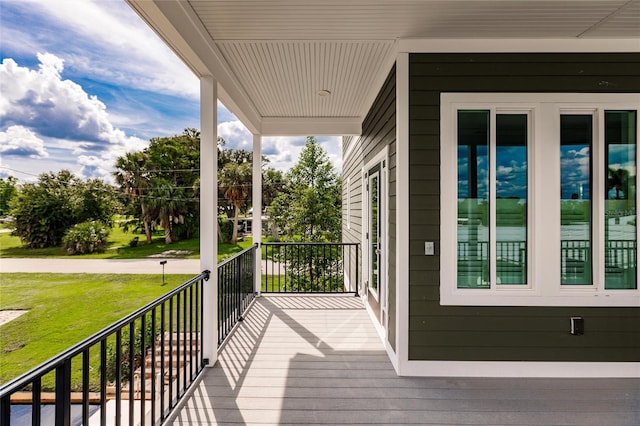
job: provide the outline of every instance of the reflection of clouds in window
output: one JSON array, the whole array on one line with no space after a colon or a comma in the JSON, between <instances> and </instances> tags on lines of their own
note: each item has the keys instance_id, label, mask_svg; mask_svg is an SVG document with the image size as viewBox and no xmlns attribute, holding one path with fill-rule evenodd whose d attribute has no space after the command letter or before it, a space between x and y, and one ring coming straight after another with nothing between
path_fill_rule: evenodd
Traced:
<instances>
[{"instance_id":1,"label":"reflection of clouds in window","mask_svg":"<svg viewBox=\"0 0 640 426\"><path fill-rule=\"evenodd\" d=\"M524 146L500 146L497 147L496 158L497 165L496 170L496 196L499 198L516 198L526 200L527 196L527 148Z\"/></svg>"},{"instance_id":2,"label":"reflection of clouds in window","mask_svg":"<svg viewBox=\"0 0 640 426\"><path fill-rule=\"evenodd\" d=\"M635 156L635 145L630 145L626 144L622 145L616 144L611 144L608 146L609 150L608 167L615 170L618 169L623 169L627 171L631 177L636 175Z\"/></svg>"},{"instance_id":3,"label":"reflection of clouds in window","mask_svg":"<svg viewBox=\"0 0 640 426\"><path fill-rule=\"evenodd\" d=\"M561 148L561 181L562 199L590 199L590 151L589 146L563 145Z\"/></svg>"}]
</instances>

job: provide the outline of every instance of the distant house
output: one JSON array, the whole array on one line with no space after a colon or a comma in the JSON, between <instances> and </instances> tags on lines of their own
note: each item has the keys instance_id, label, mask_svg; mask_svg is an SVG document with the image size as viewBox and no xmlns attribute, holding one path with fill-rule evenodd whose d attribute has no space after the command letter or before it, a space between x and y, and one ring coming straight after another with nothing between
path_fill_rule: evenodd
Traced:
<instances>
[{"instance_id":1,"label":"distant house","mask_svg":"<svg viewBox=\"0 0 640 426\"><path fill-rule=\"evenodd\" d=\"M638 112L640 108L640 2L506 2L484 1L419 2L332 2L128 0L131 5L201 79L202 126L201 268L212 270L216 251L213 224L216 210L215 180L216 100L220 99L254 135L254 155L260 155L263 136L343 135L343 239L361 244L359 287L399 375L478 376L640 376L640 291L637 266L637 224ZM260 177L254 178L253 205L260 205ZM261 217L253 217L254 242L261 238ZM206 357L215 359L214 343L205 342Z\"/></svg>"}]
</instances>

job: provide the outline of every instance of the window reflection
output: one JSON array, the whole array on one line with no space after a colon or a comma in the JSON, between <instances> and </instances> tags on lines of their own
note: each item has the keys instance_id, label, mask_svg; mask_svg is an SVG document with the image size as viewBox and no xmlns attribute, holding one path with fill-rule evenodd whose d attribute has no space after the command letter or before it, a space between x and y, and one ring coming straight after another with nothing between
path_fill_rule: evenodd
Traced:
<instances>
[{"instance_id":1,"label":"window reflection","mask_svg":"<svg viewBox=\"0 0 640 426\"><path fill-rule=\"evenodd\" d=\"M528 137L527 124L528 116L524 114L497 114L496 119L496 235L496 270L497 284L527 284L527 208L528 188L527 165L527 141Z\"/></svg>"},{"instance_id":2,"label":"window reflection","mask_svg":"<svg viewBox=\"0 0 640 426\"><path fill-rule=\"evenodd\" d=\"M605 224L605 289L637 289L636 266L637 261L636 202L636 111L605 111L605 157L606 165Z\"/></svg>"},{"instance_id":3,"label":"window reflection","mask_svg":"<svg viewBox=\"0 0 640 426\"><path fill-rule=\"evenodd\" d=\"M488 245L489 237L488 227L489 201L488 197L489 171L488 145L489 141L489 111L458 111L458 118L458 259L457 288L489 288L489 249Z\"/></svg>"},{"instance_id":4,"label":"window reflection","mask_svg":"<svg viewBox=\"0 0 640 426\"><path fill-rule=\"evenodd\" d=\"M592 220L591 184L593 125L593 115L561 115L560 141L561 211L561 285L592 285L592 252L591 248Z\"/></svg>"}]
</instances>

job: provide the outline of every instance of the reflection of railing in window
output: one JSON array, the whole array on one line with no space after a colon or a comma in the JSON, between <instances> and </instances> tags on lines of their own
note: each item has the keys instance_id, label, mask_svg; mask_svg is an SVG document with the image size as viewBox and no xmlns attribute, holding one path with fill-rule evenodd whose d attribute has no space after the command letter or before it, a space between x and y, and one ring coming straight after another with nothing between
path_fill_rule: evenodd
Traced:
<instances>
[{"instance_id":1,"label":"reflection of railing in window","mask_svg":"<svg viewBox=\"0 0 640 426\"><path fill-rule=\"evenodd\" d=\"M591 283L591 254L590 241L586 240L561 240L561 283L564 285L586 285Z\"/></svg>"},{"instance_id":2,"label":"reflection of railing in window","mask_svg":"<svg viewBox=\"0 0 640 426\"><path fill-rule=\"evenodd\" d=\"M637 263L637 242L633 240L614 240L606 242L605 251L605 271L607 288L635 288L635 274ZM459 288L489 288L489 244L485 241L458 242L457 280ZM592 285L592 258L590 241L582 240L562 240L561 245L561 251L560 255L562 284L569 285ZM526 282L527 268L526 241L496 242L496 272L499 284L521 284Z\"/></svg>"},{"instance_id":3,"label":"reflection of railing in window","mask_svg":"<svg viewBox=\"0 0 640 426\"><path fill-rule=\"evenodd\" d=\"M487 241L467 241L458 243L458 288L489 288L489 246ZM499 284L522 284L526 283L527 270L526 241L504 241L496 243L496 272Z\"/></svg>"},{"instance_id":4,"label":"reflection of railing in window","mask_svg":"<svg viewBox=\"0 0 640 426\"><path fill-rule=\"evenodd\" d=\"M623 288L629 286L635 287L635 272L637 261L637 242L633 240L611 240L606 243L604 253L606 283L608 288ZM592 284L591 273L591 266L592 260L590 241L582 240L563 240L561 244L561 271L563 284L579 284L588 285Z\"/></svg>"}]
</instances>

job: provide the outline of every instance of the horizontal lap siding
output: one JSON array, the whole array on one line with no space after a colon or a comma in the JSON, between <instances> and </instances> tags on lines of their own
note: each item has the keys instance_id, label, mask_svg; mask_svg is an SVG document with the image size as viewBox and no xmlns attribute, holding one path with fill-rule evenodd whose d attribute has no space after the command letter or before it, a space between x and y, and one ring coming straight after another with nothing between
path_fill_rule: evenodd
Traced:
<instances>
[{"instance_id":1,"label":"horizontal lap siding","mask_svg":"<svg viewBox=\"0 0 640 426\"><path fill-rule=\"evenodd\" d=\"M424 241L436 241L439 248L440 232L440 172L439 131L440 109L439 100L441 92L640 92L640 54L410 54L410 171L410 202L409 281L410 303L409 336L409 358L413 360L602 361L640 361L640 308L526 307L493 307L439 306L440 264L439 251L432 257L424 256ZM583 336L572 336L568 333L570 316L584 316L586 332Z\"/></svg>"},{"instance_id":2,"label":"horizontal lap siding","mask_svg":"<svg viewBox=\"0 0 640 426\"><path fill-rule=\"evenodd\" d=\"M350 230L343 221L343 240L351 242L362 242L362 233L366 231L362 222L363 197L364 193L362 186L362 167L387 146L389 146L389 163L387 167L389 183L387 200L389 209L389 222L387 227L389 232L389 269L388 274L389 296L389 342L395 349L395 328L396 318L395 305L396 301L395 294L395 216L395 199L396 189L395 184L396 144L396 106L395 102L396 92L395 66L391 71L363 123L362 136L355 138L345 138L343 153L350 152L343 160L343 183L349 179L352 189ZM347 188L343 192L343 211L346 212L346 202ZM366 280L365 271L361 270L361 281Z\"/></svg>"}]
</instances>

